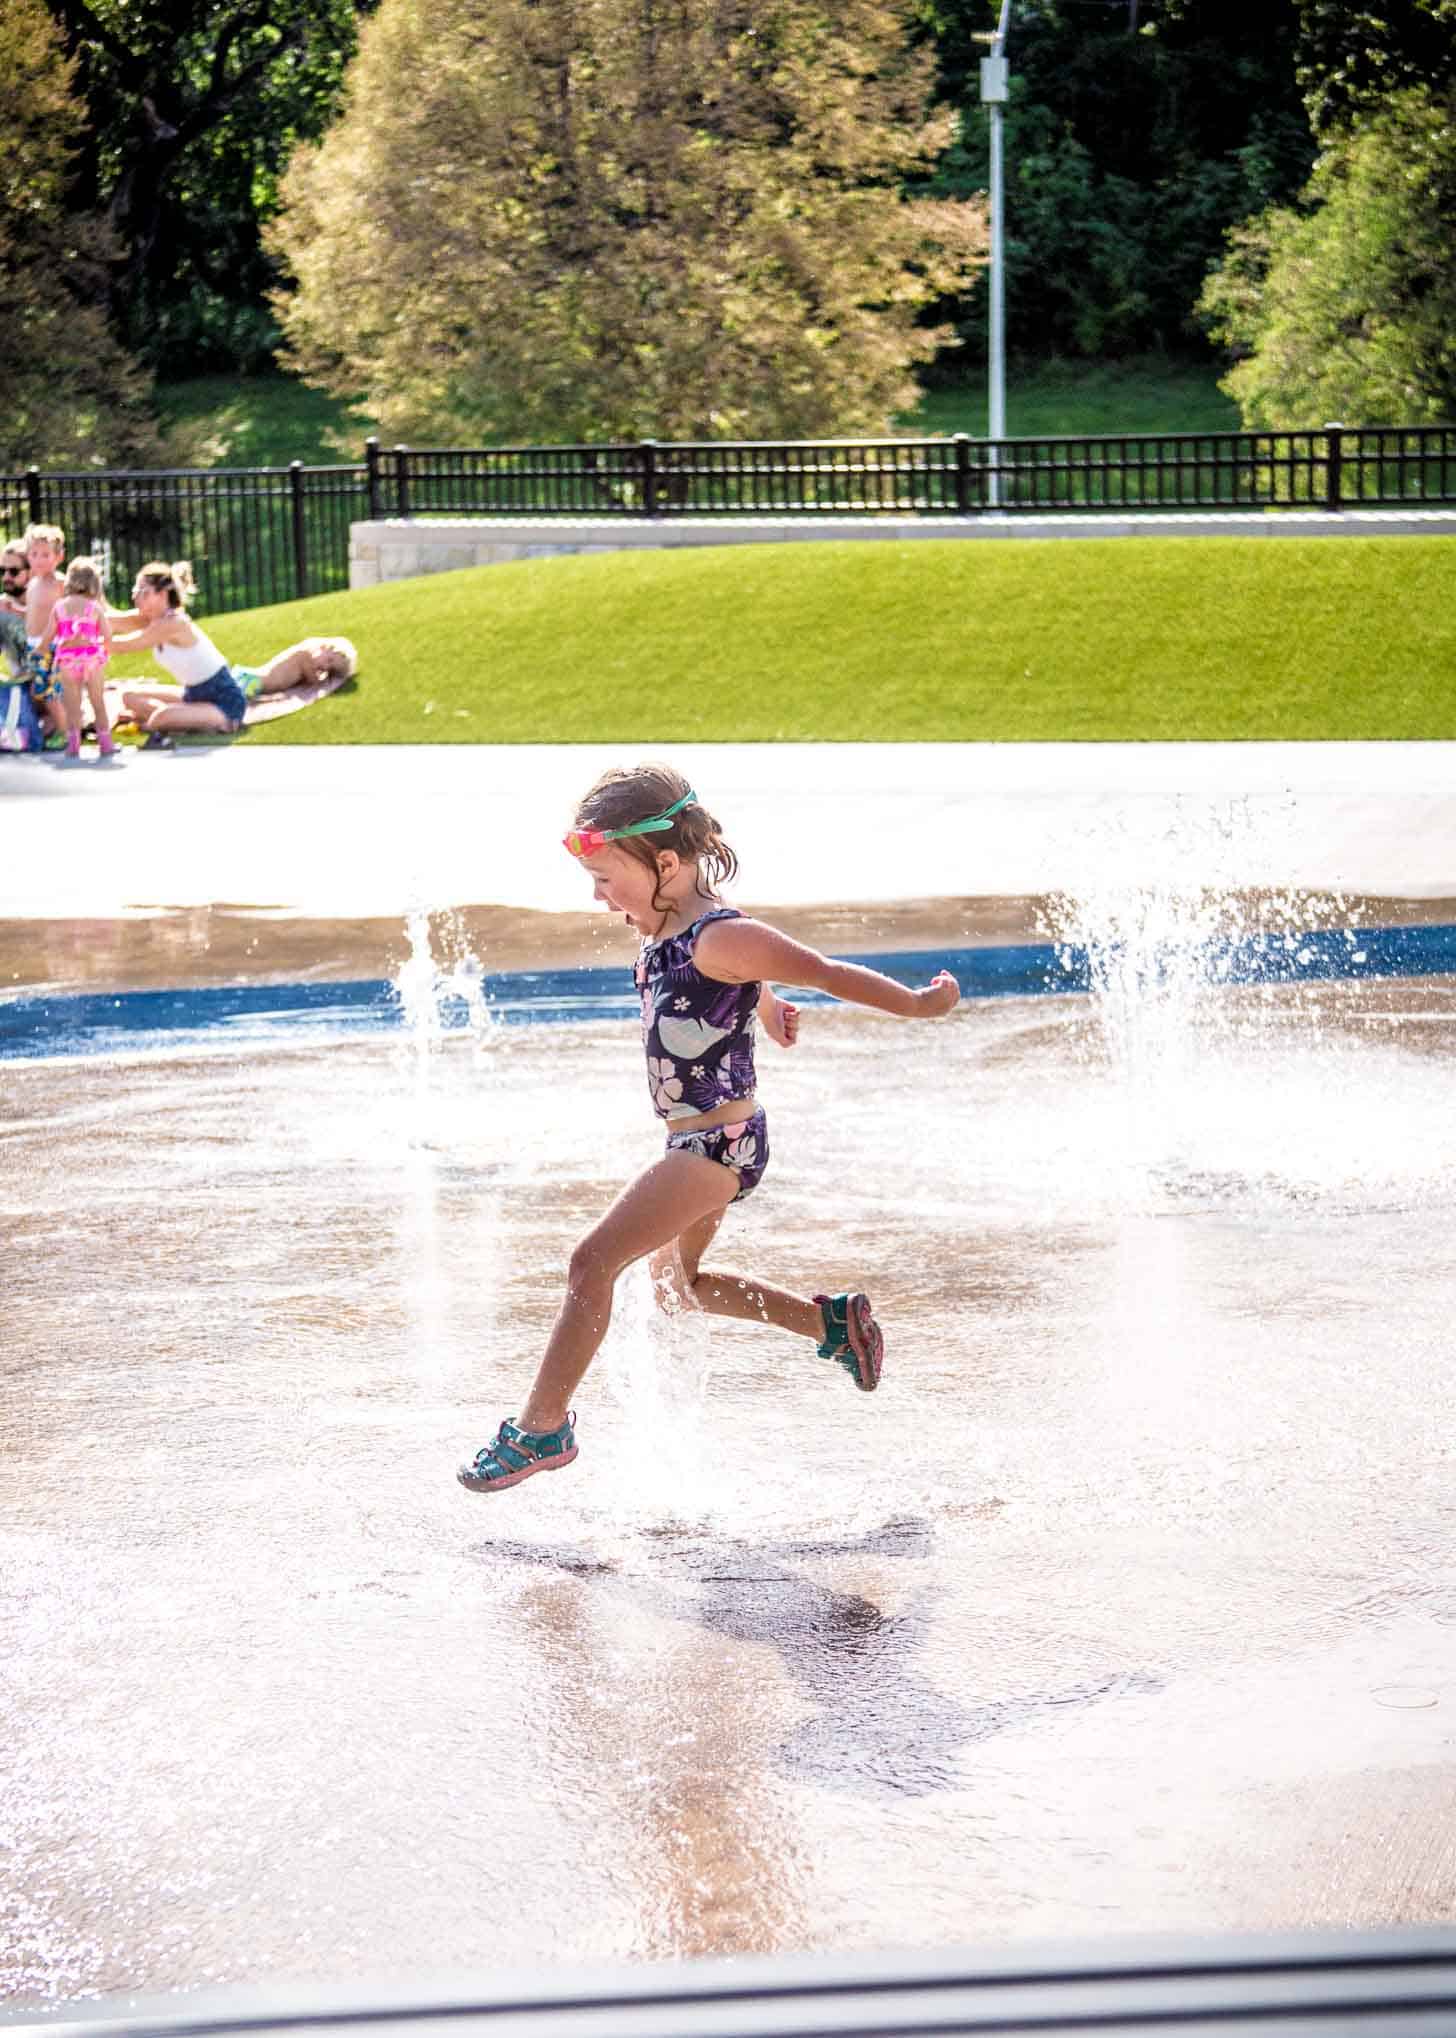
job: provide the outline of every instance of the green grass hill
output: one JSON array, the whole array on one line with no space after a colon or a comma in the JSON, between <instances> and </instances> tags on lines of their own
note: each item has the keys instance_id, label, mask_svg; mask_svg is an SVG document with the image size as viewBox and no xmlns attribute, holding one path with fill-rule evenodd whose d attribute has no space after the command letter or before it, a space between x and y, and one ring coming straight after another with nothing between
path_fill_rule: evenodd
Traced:
<instances>
[{"instance_id":1,"label":"green grass hill","mask_svg":"<svg viewBox=\"0 0 1456 2038\"><path fill-rule=\"evenodd\" d=\"M1448 538L1177 538L801 543L538 560L438 575L207 620L225 655L246 665L306 633L347 633L362 653L358 682L318 706L246 733L245 743L1456 739L1456 540ZM146 662L131 658L117 672L140 675Z\"/></svg>"}]
</instances>

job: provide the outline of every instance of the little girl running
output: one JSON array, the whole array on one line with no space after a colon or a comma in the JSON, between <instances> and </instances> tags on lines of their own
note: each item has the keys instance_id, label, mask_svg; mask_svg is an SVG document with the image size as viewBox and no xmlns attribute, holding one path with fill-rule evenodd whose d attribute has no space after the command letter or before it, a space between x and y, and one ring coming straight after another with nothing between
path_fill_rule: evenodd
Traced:
<instances>
[{"instance_id":1,"label":"little girl running","mask_svg":"<svg viewBox=\"0 0 1456 2038\"><path fill-rule=\"evenodd\" d=\"M111 645L111 623L102 601L102 578L95 560L76 556L66 570L63 595L53 605L40 641L40 653L52 652L55 674L61 683L66 729L66 756L78 758L81 738L83 690L92 705L98 749L102 757L116 754L104 699L104 678Z\"/></svg>"},{"instance_id":2,"label":"little girl running","mask_svg":"<svg viewBox=\"0 0 1456 2038\"><path fill-rule=\"evenodd\" d=\"M765 1322L815 1342L820 1357L837 1362L866 1393L879 1383L883 1341L866 1295L853 1292L805 1298L733 1272L700 1266L729 1204L748 1196L761 1180L769 1159L766 1119L754 1092L754 1018L781 1047L792 1047L798 1035L798 1009L774 995L769 979L791 982L900 1017L938 1017L956 1006L960 988L946 971L919 992L864 966L833 960L722 903L716 888L736 875L737 859L686 780L669 767L643 766L606 772L583 798L565 845L591 878L595 899L626 918L642 939L634 976L640 996L649 1092L668 1133L664 1155L628 1185L572 1252L564 1298L528 1401L456 1475L473 1492L501 1491L540 1471L561 1469L579 1454L568 1405L607 1331L616 1280L628 1265L649 1255L657 1290L710 1313Z\"/></svg>"}]
</instances>

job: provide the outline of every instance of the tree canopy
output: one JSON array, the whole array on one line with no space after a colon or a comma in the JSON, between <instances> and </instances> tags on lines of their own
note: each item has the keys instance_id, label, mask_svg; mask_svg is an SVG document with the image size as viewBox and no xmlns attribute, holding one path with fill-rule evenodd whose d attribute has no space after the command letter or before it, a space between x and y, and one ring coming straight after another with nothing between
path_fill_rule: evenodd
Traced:
<instances>
[{"instance_id":1,"label":"tree canopy","mask_svg":"<svg viewBox=\"0 0 1456 2038\"><path fill-rule=\"evenodd\" d=\"M1015 0L1010 19L1011 96L1004 115L1007 194L1007 335L1013 350L1098 356L1201 344L1193 309L1205 272L1220 253L1228 227L1296 191L1309 172L1314 147L1295 78L1299 28L1293 0L1111 0ZM922 0L922 18L939 56L944 93L964 109L964 138L941 165L931 189L953 193L983 189L988 179L987 119L979 101L980 37L1000 12L994 0ZM962 335L984 343L984 291L952 309Z\"/></svg>"},{"instance_id":2,"label":"tree canopy","mask_svg":"<svg viewBox=\"0 0 1456 2038\"><path fill-rule=\"evenodd\" d=\"M278 177L298 142L321 134L336 110L343 72L356 42L357 0L52 0L91 119L76 165L76 202L105 213L117 244L109 291L117 328L158 367L195 369L211 360L248 362L270 355L277 336L265 299L278 278L262 247L262 230L276 208Z\"/></svg>"},{"instance_id":3,"label":"tree canopy","mask_svg":"<svg viewBox=\"0 0 1456 2038\"><path fill-rule=\"evenodd\" d=\"M390 435L405 438L807 435L879 427L915 394L910 370L951 336L918 320L926 301L965 285L984 246L983 208L973 200L907 199L903 183L932 164L951 138L953 116L928 112L933 60L910 46L896 0L722 0L434 0L383 0L350 71L343 117L319 145L299 151L284 183L285 208L269 239L295 274L297 289L276 299L293 360L309 378L365 405Z\"/></svg>"},{"instance_id":4,"label":"tree canopy","mask_svg":"<svg viewBox=\"0 0 1456 2038\"><path fill-rule=\"evenodd\" d=\"M1300 33L1298 74L1314 129L1322 136L1344 126L1395 93L1420 86L1440 92L1456 81L1456 0L1365 0L1357 7L1344 0L1299 0Z\"/></svg>"},{"instance_id":5,"label":"tree canopy","mask_svg":"<svg viewBox=\"0 0 1456 2038\"><path fill-rule=\"evenodd\" d=\"M7 115L0 170L17 199L0 230L10 340L25 376L65 363L65 402L12 401L4 435L23 458L116 459L148 433L138 361L163 376L271 364L285 326L296 366L327 387L363 401L394 436L848 431L883 423L947 341L984 351L987 294L979 278L988 158L977 66L1002 0L443 0L145 0L7 0ZM1451 414L1430 306L1456 262L1437 133L1416 109L1447 107L1456 88L1456 0L1012 0L1007 135L1007 335L1014 352L1102 357L1220 343L1240 356L1231 385L1249 405L1365 414L1405 387ZM1328 376L1358 354L1371 373L1336 405ZM1299 259L1322 271L1296 290Z\"/></svg>"},{"instance_id":6,"label":"tree canopy","mask_svg":"<svg viewBox=\"0 0 1456 2038\"><path fill-rule=\"evenodd\" d=\"M103 222L75 206L73 160L83 138L85 117L74 91L74 62L65 56L55 23L42 0L6 0L6 117L0 124L0 286L5 308L5 401L0 406L0 466L14 469L30 464L66 467L142 462L156 453L156 433L148 411L146 378L113 335L107 316L107 266L116 248Z\"/></svg>"},{"instance_id":7,"label":"tree canopy","mask_svg":"<svg viewBox=\"0 0 1456 2038\"><path fill-rule=\"evenodd\" d=\"M1352 424L1417 423L1456 417L1456 92L1440 95L1408 89L1334 139L1319 160L1300 208L1273 208L1233 233L1228 257L1208 282L1201 301L1214 333L1242 356L1223 383L1250 424L1294 428L1340 418Z\"/></svg>"}]
</instances>

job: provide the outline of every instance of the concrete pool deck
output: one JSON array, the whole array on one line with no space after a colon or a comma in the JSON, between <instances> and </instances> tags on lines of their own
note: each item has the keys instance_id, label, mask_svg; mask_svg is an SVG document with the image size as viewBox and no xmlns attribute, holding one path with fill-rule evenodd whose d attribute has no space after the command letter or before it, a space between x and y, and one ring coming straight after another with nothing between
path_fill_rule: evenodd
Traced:
<instances>
[{"instance_id":1,"label":"concrete pool deck","mask_svg":"<svg viewBox=\"0 0 1456 2038\"><path fill-rule=\"evenodd\" d=\"M558 845L574 799L605 765L661 755L687 772L719 815L742 863L741 895L765 906L1033 894L1064 888L1085 876L1089 834L1124 838L1135 857L1193 810L1224 814L1226 881L1417 896L1456 895L1456 743L746 745L638 744L551 746L200 748L69 767L50 759L0 758L0 829L9 846L0 904L6 916L62 917L229 903L334 917L479 903L561 914L582 908L582 881Z\"/></svg>"},{"instance_id":2,"label":"concrete pool deck","mask_svg":"<svg viewBox=\"0 0 1456 2038\"><path fill-rule=\"evenodd\" d=\"M396 1036L234 1040L7 1067L2 1207L12 1270L0 1420L0 1649L16 1690L0 1765L10 1902L0 1942L0 2004L256 1981L389 1986L441 1970L1157 1931L1410 1925L1456 1908L1456 1610L1448 1381L1456 1206L1456 977L1242 990L1149 978L1099 998L972 1000L932 1030L832 1006L807 1012L801 1050L770 1059L775 1168L734 1219L725 1260L805 1294L869 1282L892 1342L883 1391L868 1399L763 1324L660 1315L635 1269L583 1393L581 1465L490 1502L460 1492L453 1470L516 1399L550 1323L575 1238L657 1144L633 1023L436 1031L427 981ZM826 945L890 946L944 919L998 939L1064 886L1105 942L1199 940L1299 886L1363 893L1380 914L1456 918L1450 745L1134 749L677 749L744 860L742 896ZM554 941L629 951L555 841L574 797L611 752L242 750L74 769L0 758L0 981L119 981L138 964L182 984L214 970L309 982L407 918L445 961L456 931L486 968Z\"/></svg>"}]
</instances>

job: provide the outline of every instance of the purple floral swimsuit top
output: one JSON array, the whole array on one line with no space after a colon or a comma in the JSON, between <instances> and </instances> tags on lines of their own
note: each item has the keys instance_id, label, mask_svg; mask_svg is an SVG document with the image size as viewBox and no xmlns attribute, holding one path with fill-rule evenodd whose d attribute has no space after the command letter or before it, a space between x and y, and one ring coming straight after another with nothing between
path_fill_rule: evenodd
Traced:
<instances>
[{"instance_id":1,"label":"purple floral swimsuit top","mask_svg":"<svg viewBox=\"0 0 1456 2038\"><path fill-rule=\"evenodd\" d=\"M738 985L717 982L700 974L692 955L699 931L713 921L743 916L734 908L721 907L704 914L683 932L642 946L633 974L640 996L649 1088L656 1114L667 1121L695 1116L728 1102L752 1097L755 1087L754 1052L755 1012L762 988L758 982Z\"/></svg>"}]
</instances>

